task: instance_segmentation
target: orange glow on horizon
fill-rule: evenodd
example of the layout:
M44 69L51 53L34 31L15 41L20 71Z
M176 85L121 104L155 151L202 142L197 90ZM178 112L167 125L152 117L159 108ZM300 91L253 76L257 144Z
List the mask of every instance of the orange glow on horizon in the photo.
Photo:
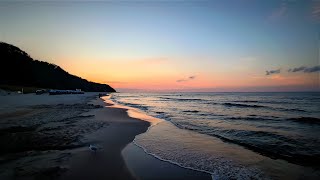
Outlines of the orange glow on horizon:
M282 86L319 86L319 79L317 74L308 74L304 73L296 74L276 74L268 76L258 70L254 73L250 74L242 72L225 72L217 70L212 70L212 72L204 72L198 71L192 74L188 73L184 70L179 68L176 64L171 64L169 60L165 58L149 58L151 59L135 60L116 60L112 61L96 60L64 60L61 67L72 74L82 77L90 81L107 84L116 89L134 89L157 90L175 89L178 90L219 88L228 88L232 89L240 87L247 87ZM194 79L188 79L190 76L194 76Z

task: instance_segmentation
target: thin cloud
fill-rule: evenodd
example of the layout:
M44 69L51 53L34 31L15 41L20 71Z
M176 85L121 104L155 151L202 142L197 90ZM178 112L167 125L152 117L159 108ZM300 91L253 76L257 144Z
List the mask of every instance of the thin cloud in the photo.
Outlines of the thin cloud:
M269 70L266 71L266 75L279 74L280 73L280 69L276 69L278 70L271 70L267 71Z
M320 66L318 65L319 66L307 67L303 66L287 70L289 71L287 72L293 72L293 73L297 72L312 73L316 72L320 72Z
M288 72L296 72L303 71L307 68L303 66L295 68L292 69L289 69Z
M189 76L188 78L182 79L177 80L176 82L184 82L188 81L193 80L197 77L195 76Z
M320 72L320 66L315 66L313 67L307 68L303 71L306 73Z
M286 2L282 2L280 6L280 7L277 8L273 10L268 18L268 19L272 21L280 19L284 17L287 13L288 9L287 4Z
M312 7L311 14L312 19L313 19L318 22L320 22L320 3L319 1L315 1Z

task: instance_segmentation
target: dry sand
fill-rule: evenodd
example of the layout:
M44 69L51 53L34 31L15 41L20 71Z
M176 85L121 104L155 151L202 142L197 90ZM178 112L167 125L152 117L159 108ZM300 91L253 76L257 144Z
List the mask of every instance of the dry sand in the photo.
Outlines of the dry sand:
M88 93L84 95L65 95L57 96L26 94L28 95L18 95L0 96L0 167L0 179L23 179L31 177L33 179L54 178L67 169L66 160L71 157L72 153L82 147L87 146L88 142L85 140L85 136L108 125L108 122L99 122L94 119L94 114L90 113L93 109L102 109L104 106L90 104L89 101L97 97L96 93Z

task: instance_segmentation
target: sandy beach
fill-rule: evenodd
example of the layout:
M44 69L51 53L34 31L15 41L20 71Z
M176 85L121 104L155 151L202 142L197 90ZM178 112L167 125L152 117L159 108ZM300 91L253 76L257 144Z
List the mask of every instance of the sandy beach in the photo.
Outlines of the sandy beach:
M18 95L0 96L0 128L1 151L0 160L0 179L120 179L169 179L207 179L211 179L210 175L192 170L185 169L167 162L163 162L145 153L140 149L131 143L137 135L145 132L150 125L150 122L130 117L125 109L115 106L99 98L97 93L88 93L81 95L59 95L55 96L27 94L28 95ZM126 157L126 162L133 162L129 159L132 159L139 162L137 166L130 164L129 169L121 152L126 148L135 149ZM97 152L90 151L89 147L90 143L98 148ZM168 172L169 176L163 175Z

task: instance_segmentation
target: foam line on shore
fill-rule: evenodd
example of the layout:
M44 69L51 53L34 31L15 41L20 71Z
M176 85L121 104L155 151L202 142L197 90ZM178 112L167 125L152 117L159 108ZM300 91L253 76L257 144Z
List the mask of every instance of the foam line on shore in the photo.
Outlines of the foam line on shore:
M173 161L161 158L161 157L156 155L156 154L148 152L147 149L135 142L137 136L144 134L143 132L142 134L136 135L134 141L133 139L133 144L142 149L145 153L154 157L162 161L171 163L183 168L192 170L200 172L208 173L210 176L211 174L212 180L218 179L220 179L216 176L211 172L204 170L197 169L190 167L181 165L180 163ZM153 126L149 126L146 132L144 133L148 133L148 132L152 127L153 129Z
M109 106L106 107L115 108L126 109L129 117L130 117L141 120L149 122L151 125L152 126L153 126L165 120L157 118L148 115L142 112L138 109L128 106L121 105L111 100L110 99L111 96L105 96L100 98Z
M140 145L135 141L138 136L149 132L149 130L160 123L169 123L173 124L171 122L163 120L163 119L153 117L145 114L137 109L127 106L121 105L115 102L110 99L111 95L109 96L105 96L100 98L106 103L110 105L110 106L107 107L116 108L127 109L128 114L130 117L138 119L144 121L148 121L150 124L146 132L136 135L132 143L143 150L145 153L154 157L161 161L168 162L172 164L176 165L182 168L200 172L208 173L212 178L212 180L216 179L220 179L218 177L214 175L214 173L204 170L192 168L193 167L184 166L177 162L161 158L161 157L147 151L144 147Z

